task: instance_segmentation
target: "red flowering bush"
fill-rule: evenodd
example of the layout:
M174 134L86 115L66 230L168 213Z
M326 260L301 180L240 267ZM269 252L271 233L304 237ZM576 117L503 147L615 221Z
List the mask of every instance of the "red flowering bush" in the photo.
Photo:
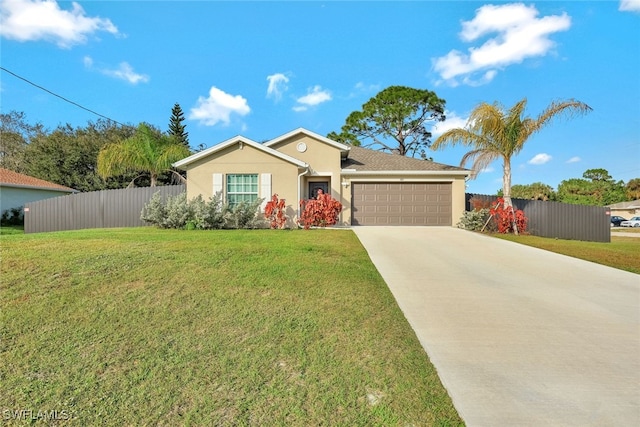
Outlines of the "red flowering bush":
M266 203L265 208L264 215L265 219L269 222L271 229L282 229L285 227L287 218L285 212L286 208L286 204L285 199L279 199L277 194L274 194L271 200Z
M306 230L313 226L322 227L330 226L336 224L338 220L338 216L342 209L342 204L340 203L329 195L319 190L316 199L301 200L300 204L301 210L301 215L299 221Z
M480 211L484 209L489 209L491 205L490 201L485 201L481 198L475 197L470 198L470 203L474 211Z
M514 231L513 225L514 223L514 217L518 232L525 232L527 227L528 220L522 210L516 210L514 215L513 207L505 207L504 200L503 198L499 198L491 205L490 212L497 227L498 232L504 234L510 233Z

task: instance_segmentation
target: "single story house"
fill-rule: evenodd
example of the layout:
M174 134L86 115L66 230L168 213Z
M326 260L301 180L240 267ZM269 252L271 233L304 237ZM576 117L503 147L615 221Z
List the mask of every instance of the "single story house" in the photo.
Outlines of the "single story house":
M243 200L248 201L264 198L266 202L274 193L286 200L288 217L292 220L299 216L299 201L314 197L320 189L344 205L338 223L343 226L360 225L419 225L450 226L456 224L465 211L465 180L471 172L463 168L342 144L302 128L300 128L260 144L242 136L237 136L176 162L172 165L187 172L187 198L190 200L200 195L206 200L220 191L225 201L232 204Z
M630 219L632 217L640 215L640 199L637 200L621 202L609 205L607 205L610 209L611 216L620 216L626 219Z
M22 208L26 203L65 195L77 192L77 190L61 185L6 169L0 167L0 212L4 212L11 209L18 208Z

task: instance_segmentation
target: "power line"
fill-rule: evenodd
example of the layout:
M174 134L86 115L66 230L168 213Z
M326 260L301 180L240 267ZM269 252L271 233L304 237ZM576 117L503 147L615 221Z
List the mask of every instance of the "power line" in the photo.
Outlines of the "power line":
M1 66L0 65L0 69L29 84L54 96L63 100L64 101L82 109L98 116L104 118L117 124L121 126L135 129L135 127L121 123L95 111L81 105L60 95L55 93L50 90L43 87Z

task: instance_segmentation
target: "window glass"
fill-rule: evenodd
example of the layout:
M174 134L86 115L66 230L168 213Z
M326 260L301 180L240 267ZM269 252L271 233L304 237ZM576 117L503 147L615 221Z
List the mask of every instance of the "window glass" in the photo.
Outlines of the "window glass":
M258 174L227 174L226 178L227 190L227 200L230 206L234 206L242 202L251 203L258 199Z

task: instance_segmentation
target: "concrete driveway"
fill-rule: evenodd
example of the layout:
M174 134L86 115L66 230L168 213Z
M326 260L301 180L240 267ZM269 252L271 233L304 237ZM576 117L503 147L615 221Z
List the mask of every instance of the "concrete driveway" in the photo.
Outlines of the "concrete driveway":
M640 426L640 275L449 227L353 227L355 232L392 292L436 368L458 411L468 426Z

